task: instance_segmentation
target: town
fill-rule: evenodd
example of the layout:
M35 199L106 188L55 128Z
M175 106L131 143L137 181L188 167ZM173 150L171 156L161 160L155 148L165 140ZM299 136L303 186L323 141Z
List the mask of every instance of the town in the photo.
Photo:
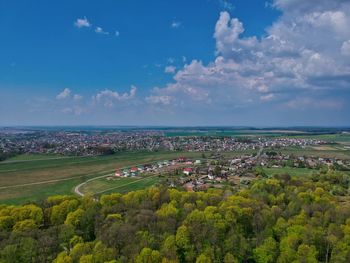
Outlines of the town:
M248 186L252 180L264 177L270 177L265 173L263 168L304 168L313 171L326 171L330 170L341 171L350 171L350 159L345 160L336 158L324 158L313 156L308 157L289 155L268 151L260 155L254 154L247 154L233 158L229 158L219 154L213 154L207 157L204 155L199 159L193 159L180 156L178 159L160 161L153 163L126 168L122 170L116 170L114 176L110 176L105 179L110 180L116 180L123 177L136 177L140 178L157 175L163 179L163 184L169 187L178 187L183 188L188 191L198 191L205 190L210 187L217 188L223 188L228 185L235 187Z
M162 151L215 152L240 151L255 150L272 147L279 148L295 146L300 147L325 144L326 142L321 140L289 137L267 137L260 136L248 137L216 136L182 136L166 137L162 131L156 130L120 131L113 131L109 132L99 131L83 131L79 132L65 131L10 131L3 128L0 132L0 154L4 158L18 154L54 154L68 156L88 156L112 154L117 152L128 151Z

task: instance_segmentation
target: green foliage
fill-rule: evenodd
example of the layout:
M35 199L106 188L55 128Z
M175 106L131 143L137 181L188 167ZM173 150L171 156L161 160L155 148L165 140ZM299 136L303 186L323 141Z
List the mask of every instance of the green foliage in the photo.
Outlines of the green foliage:
M0 205L0 263L52 262L56 263L151 262L221 262L230 263L245 262L268 263L324 262L345 263L350 262L350 211L349 176L331 170L314 176L304 177L291 177L285 174L255 181L246 189L235 192L231 189L211 189L201 192L183 192L175 189L153 188L122 194L105 195L98 201L88 197L80 199L72 196L53 196L39 206L32 204L20 206L12 206Z
M155 250L150 249L152 248L143 248L139 255L138 255L136 259L136 263L160 263L161 261L161 257L159 251Z

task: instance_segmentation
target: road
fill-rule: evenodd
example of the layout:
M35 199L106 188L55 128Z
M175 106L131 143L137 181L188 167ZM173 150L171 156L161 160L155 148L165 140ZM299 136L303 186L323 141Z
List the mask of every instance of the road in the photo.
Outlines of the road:
M74 188L74 192L78 195L80 196L84 196L84 195L80 190L81 187L87 183L98 179L103 178L110 176L113 176L113 173L109 173L111 174L108 174L96 177L89 179L86 181L82 183L81 183Z
M112 173L107 174L89 179L86 181L82 183L81 183L74 188L74 192L78 195L80 196L84 196L84 195L80 190L81 187L87 183L98 179L103 178L115 175ZM118 168L118 170L122 170L130 168L132 166L128 166L124 167ZM138 166L142 165L149 164L149 162L144 162L146 163L131 165L134 166ZM130 183L133 183L139 181L139 180L135 181ZM146 177L149 178L151 177ZM108 189L111 190L113 189ZM124 186L123 184L122 186ZM103 192L105 192L104 190ZM99 194L98 192L97 194Z

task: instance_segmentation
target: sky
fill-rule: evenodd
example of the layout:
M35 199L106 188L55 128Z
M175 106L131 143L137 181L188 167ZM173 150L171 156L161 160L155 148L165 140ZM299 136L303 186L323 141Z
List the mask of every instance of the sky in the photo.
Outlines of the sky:
M95 125L224 126L350 126L350 0L191 0L154 0L144 1L110 0L90 1L0 0L0 126L21 125Z

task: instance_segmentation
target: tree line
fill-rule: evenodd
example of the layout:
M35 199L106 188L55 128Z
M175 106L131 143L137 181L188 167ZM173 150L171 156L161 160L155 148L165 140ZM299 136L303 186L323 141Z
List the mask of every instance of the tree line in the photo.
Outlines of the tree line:
M124 194L115 193L102 196L98 202L91 197L78 198L74 196L53 196L40 203L18 206L0 205L0 263L48 262L61 263L75 263L160 262L194 262L198 263L215 262L233 263L237 262L278 263L303 262L311 263L316 262L350 262L350 176L344 173L328 171L305 177L292 177L287 174L277 175L271 178L263 178L252 183L248 188L235 191L230 187L223 189L211 189L201 192L190 192L162 187L156 187Z

